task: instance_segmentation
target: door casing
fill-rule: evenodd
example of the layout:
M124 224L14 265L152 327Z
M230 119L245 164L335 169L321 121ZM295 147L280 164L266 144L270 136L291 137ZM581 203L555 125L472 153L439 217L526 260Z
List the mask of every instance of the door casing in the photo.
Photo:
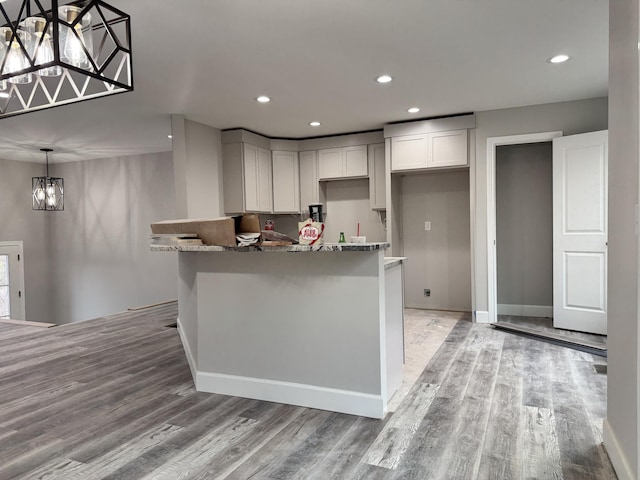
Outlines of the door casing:
M531 134L513 135L487 138L487 170L486 174L487 184L487 214L486 218L487 232L487 278L488 312L486 316L476 313L476 323L495 323L497 319L497 266L496 243L496 150L498 146L532 143L548 142L563 135L563 131L553 131Z

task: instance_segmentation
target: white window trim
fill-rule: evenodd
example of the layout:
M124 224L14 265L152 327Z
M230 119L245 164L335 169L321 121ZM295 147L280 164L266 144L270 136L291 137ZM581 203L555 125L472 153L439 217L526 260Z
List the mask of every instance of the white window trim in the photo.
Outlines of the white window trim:
M14 285L17 283L19 291L22 293L20 297L19 306L19 318L11 318L17 320L26 320L26 297L24 277L24 266L23 241L0 241L0 248L5 247L17 247L20 258L18 265L18 279L10 278L10 285Z

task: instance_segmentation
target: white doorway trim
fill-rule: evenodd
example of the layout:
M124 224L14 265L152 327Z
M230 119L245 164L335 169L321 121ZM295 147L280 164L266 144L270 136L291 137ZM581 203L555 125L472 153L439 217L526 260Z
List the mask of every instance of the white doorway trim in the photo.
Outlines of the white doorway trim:
M19 290L18 302L19 314L12 316L13 319L18 320L26 320L25 298L24 265L23 245L23 241L0 241L0 248L11 248L13 252L18 254L18 260L15 266L14 272L17 272L17 278L10 278L10 289L12 290L16 288Z
M560 131L526 134L487 138L487 170L486 174L487 184L487 266L488 317L475 320L479 323L495 323L497 319L497 271L496 248L496 147L504 145L511 145L533 143L548 142L564 134Z

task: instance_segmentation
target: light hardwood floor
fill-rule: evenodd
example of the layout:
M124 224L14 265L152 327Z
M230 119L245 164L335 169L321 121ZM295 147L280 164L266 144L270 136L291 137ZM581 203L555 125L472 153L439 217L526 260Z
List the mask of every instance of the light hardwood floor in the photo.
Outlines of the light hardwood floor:
M176 305L172 304L49 329L0 324L0 479L57 479L72 480L117 479L468 479L615 479L602 444L602 420L606 411L606 375L596 373L594 364L606 364L606 359L505 333L464 320L458 320L397 408L382 421L273 403L195 392L177 332L165 326L175 321ZM423 335L427 335L438 313L430 313Z

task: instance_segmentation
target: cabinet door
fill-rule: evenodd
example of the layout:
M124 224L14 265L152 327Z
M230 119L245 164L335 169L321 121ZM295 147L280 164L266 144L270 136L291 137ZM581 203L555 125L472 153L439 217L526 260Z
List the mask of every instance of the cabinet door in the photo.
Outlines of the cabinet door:
M342 178L343 176L343 148L334 148L332 149L324 149L318 150L318 166L319 178L320 180Z
M430 154L427 167L440 167L463 166L468 164L468 138L467 129L462 130L439 132L429 134Z
M300 213L300 198L299 175L298 152L273 151L272 154L273 176L273 213Z
M425 168L427 167L428 145L426 133L418 135L411 135L396 137L392 137L391 148L391 161L392 171Z
M360 177L368 175L367 146L363 144L362 146L344 147L344 157L343 177Z
M262 148L258 148L258 196L258 210L262 212L271 212L273 207L272 186L272 177L271 154L270 150Z
M371 209L376 210L382 210L386 209L386 186L385 163L385 144L368 145L369 177L369 192Z
M245 194L244 211L255 212L260 210L259 205L259 195L258 162L258 147L244 143L243 148L244 176L244 190Z
M302 213L307 213L308 205L312 203L320 203L320 199L318 173L317 151L307 151L299 153L300 189L300 208Z
M226 215L241 213L245 211L245 187L244 176L245 166L243 163L243 144L239 143L222 144L223 173L224 191L223 190L224 200L224 211Z

